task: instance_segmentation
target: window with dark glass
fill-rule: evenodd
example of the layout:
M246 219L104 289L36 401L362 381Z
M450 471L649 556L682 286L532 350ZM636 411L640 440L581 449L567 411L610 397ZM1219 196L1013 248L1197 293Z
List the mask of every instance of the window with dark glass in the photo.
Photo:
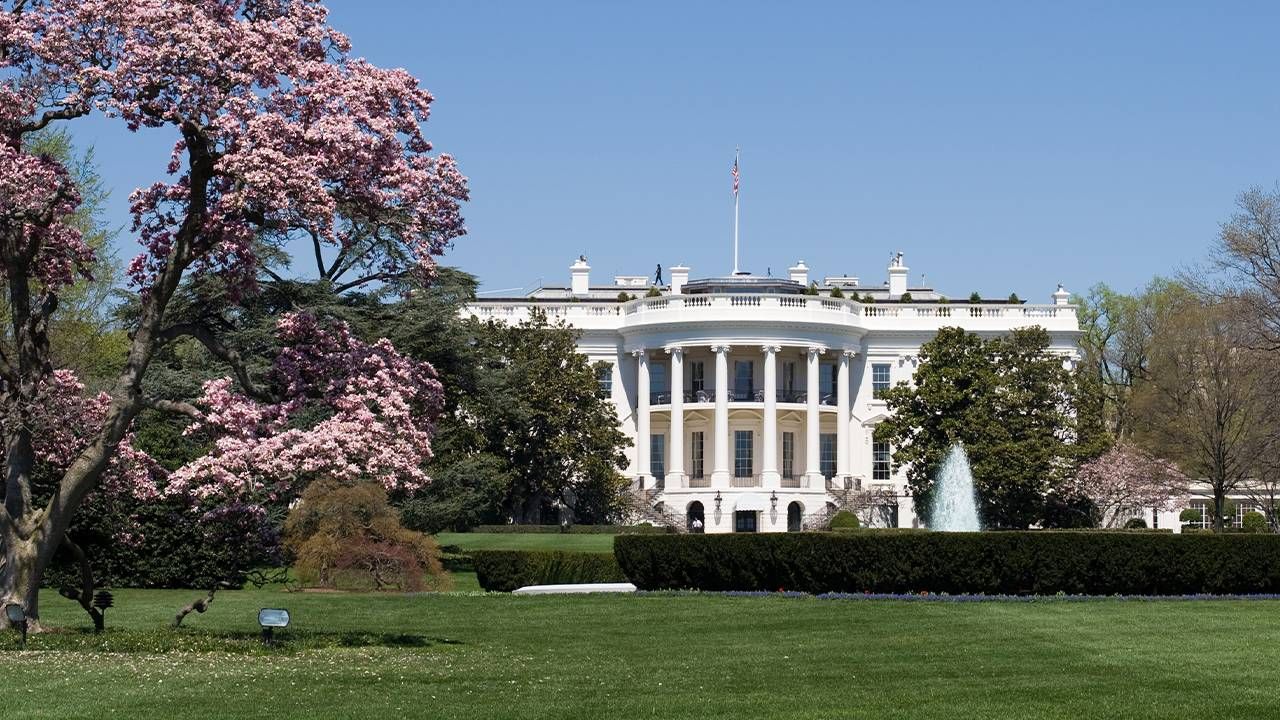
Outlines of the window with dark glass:
M831 364L820 364L819 379L820 377L820 394L823 396L830 396L834 394L835 390L835 374L837 369L835 365Z
M734 443L735 449L734 472L735 477L751 477L753 473L753 431L747 430L734 431Z
M753 375L754 363L751 361L735 361L734 397L739 400L750 400L752 396L752 392L754 381Z
M877 363L872 365L872 375L873 397L878 399L884 396L882 394L890 388L890 364L886 363Z
M789 398L795 393L796 364L793 360L783 363L783 394Z
M891 474L891 456L889 443L883 442L875 442L873 445L873 457L872 480L885 481L890 480Z
M734 515L735 519L735 532L757 532L757 511L735 511Z
M829 480L835 476L836 470L836 435L827 433L820 434L820 470L824 477Z
M694 393L705 391L705 364L701 361L692 361L690 365L691 386L690 391Z
M598 385L598 394L603 397L611 397L612 391L612 381L613 369L612 365L606 364L602 364L596 368L596 377Z
M704 433L701 431L696 431L691 434L691 467L692 477L697 478L704 478Z
M782 476L785 478L794 478L795 454L795 433L791 432L784 432L782 435Z
M657 479L662 479L665 475L665 435L661 434L652 434L650 440L650 474Z
M668 398L669 387L667 381L667 369L665 365L651 363L649 367L650 390L651 396L653 401L662 401Z

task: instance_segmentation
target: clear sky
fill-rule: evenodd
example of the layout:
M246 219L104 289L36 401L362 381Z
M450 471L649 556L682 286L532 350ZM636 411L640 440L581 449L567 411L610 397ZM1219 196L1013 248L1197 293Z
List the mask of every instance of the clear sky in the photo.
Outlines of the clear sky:
M735 144L742 147L741 239L743 269L777 274L802 257L817 276L848 273L880 284L891 250L904 250L914 286L925 272L929 284L956 298L974 291L1046 301L1058 281L1077 292L1100 280L1127 290L1201 259L1241 190L1280 181L1280 3L979 3L533 2L330 0L332 22L353 39L355 52L381 65L407 67L438 97L426 132L440 150L456 155L474 193L465 211L470 230L444 260L477 274L487 290L568 283L568 264L586 253L597 279L686 263L697 277L731 270L731 166ZM159 178L171 138L121 136L112 126L94 122L76 137L97 147L118 222L125 223L128 190ZM121 255L134 255L133 239L123 237Z

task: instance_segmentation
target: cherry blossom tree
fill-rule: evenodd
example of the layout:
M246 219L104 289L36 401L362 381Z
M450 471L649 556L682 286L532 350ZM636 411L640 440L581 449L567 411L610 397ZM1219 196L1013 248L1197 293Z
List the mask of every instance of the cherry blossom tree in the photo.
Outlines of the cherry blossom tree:
M1121 526L1129 518L1150 509L1165 510L1174 509L1178 501L1186 497L1188 490L1186 478L1174 464L1157 458L1130 444L1121 442L1115 445L1107 452L1081 465L1075 476L1073 490L1091 501L1096 508L1099 527L1112 528Z
M0 256L10 317L0 349L0 401L4 416L4 511L0 513L0 604L19 603L37 620L40 579L87 494L103 482L135 416L145 407L192 412L145 396L142 381L159 347L190 336L232 366L241 391L209 387L201 422L229 431L216 454L232 465L278 430L281 400L256 387L211 326L166 322L166 310L185 276L217 278L234 298L253 293L264 254L282 254L295 239L307 238L361 275L432 274L435 256L464 231L458 205L467 198L466 182L449 155L435 155L421 130L433 98L406 71L382 69L351 56L348 39L327 24L325 7L311 0L8 0L0 5ZM164 178L130 196L135 232L144 248L127 271L141 301L123 370L102 399L100 418L80 428L82 447L67 447L47 500L35 502L32 479L44 466L35 437L41 395L57 377L50 361L48 323L63 290L88 271L94 255L72 221L80 196L67 170L54 159L25 151L24 138L55 123L69 124L95 112L118 120L130 129L172 133L175 145ZM357 382L327 395L335 425L315 440L321 447L344 429L336 423L363 423L409 398L388 397L367 415L357 405L377 389ZM410 372L394 362L386 347L356 352L377 373ZM423 481L388 461L376 472L408 482ZM325 374L299 364L298 383L327 381ZM216 473L191 471L182 481L204 487ZM248 416L232 423L225 418L241 411ZM359 456L334 453L325 462Z

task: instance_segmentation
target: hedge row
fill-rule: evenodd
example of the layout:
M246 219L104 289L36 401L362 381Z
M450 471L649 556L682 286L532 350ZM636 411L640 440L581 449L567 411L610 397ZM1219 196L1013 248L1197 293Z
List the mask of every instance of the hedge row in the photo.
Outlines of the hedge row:
M641 525L572 525L569 530L569 534L664 534L673 532L672 528L643 524ZM553 534L563 532L558 525L529 525L507 524L505 525L482 525L474 527L468 532L483 533Z
M487 591L509 592L523 586L547 584L623 582L627 579L612 554L604 553L549 551L491 550L471 552L471 557L480 586Z
M638 536L617 538L614 552L629 580L641 589L756 590L770 591L907 593L912 592L1033 595L1058 593L1102 595L1119 594L1166 595L1280 592L1280 535L1189 535L1092 532L889 533L871 532Z

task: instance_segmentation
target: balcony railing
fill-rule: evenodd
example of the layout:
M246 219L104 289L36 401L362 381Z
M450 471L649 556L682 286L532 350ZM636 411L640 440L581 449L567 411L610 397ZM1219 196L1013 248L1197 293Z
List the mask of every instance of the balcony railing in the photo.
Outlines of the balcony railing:
M783 476L781 480L781 487L786 488L799 488L803 487L803 478L799 476L790 476L792 477Z
M709 476L703 476L701 477L690 477L688 480L688 487L693 488L709 488L711 485L711 480Z
M728 401L733 402L764 402L764 390L733 390L728 393ZM697 391L687 391L682 394L685 403L715 403L715 388L705 388ZM807 402L807 392L803 391L795 392L788 392L779 390L777 394L777 401L784 403L798 403L802 404ZM650 392L650 404L655 405L671 404L671 392ZM834 406L838 403L835 393L822 393L819 398L819 405Z
M731 478L731 487L738 488L756 488L761 487L761 476L757 475L752 475L740 476L736 475Z

